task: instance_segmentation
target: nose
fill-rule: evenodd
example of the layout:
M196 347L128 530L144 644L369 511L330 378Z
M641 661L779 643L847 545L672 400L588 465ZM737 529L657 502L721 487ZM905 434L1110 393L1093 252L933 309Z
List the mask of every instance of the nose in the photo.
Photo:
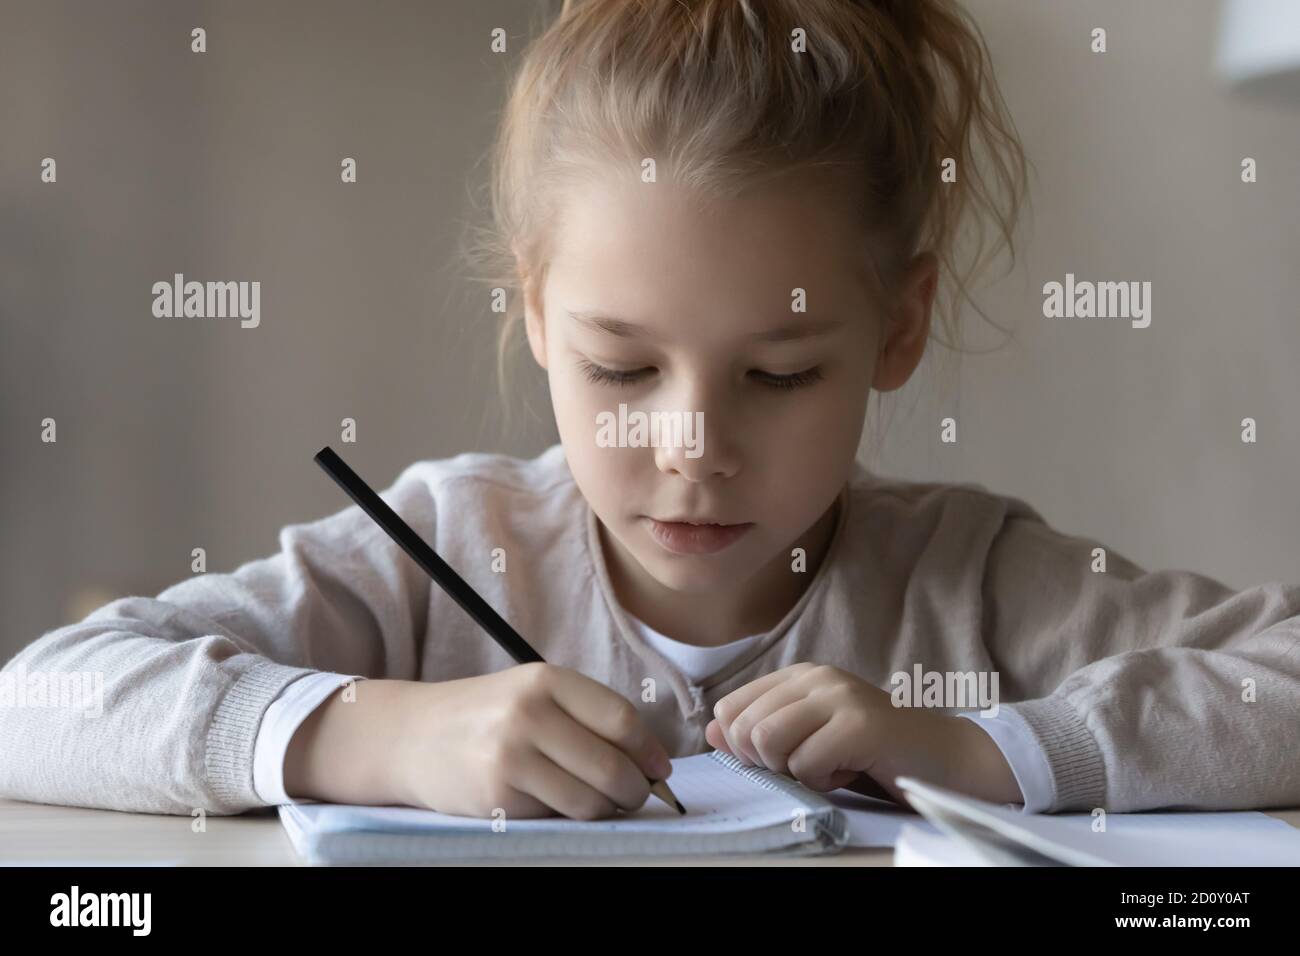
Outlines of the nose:
M709 440L714 443L713 447L706 443L703 448L703 453L695 457L690 457L687 453L689 449L681 447L661 447L655 449L656 466L666 474L675 474L693 482L699 482L714 478L731 478L739 471L734 456L719 452L714 436Z
M727 434L728 430L717 410L718 402L708 400L700 388L692 388L682 408L682 441L667 443L655 448L656 466L666 474L675 474L693 482L732 477L738 472L740 465L739 445Z

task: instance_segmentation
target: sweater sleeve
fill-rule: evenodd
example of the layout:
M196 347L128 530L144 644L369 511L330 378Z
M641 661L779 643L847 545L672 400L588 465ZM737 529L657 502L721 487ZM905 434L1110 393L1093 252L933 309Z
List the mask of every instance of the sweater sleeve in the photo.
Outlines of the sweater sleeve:
M50 631L19 652L0 672L0 795L20 800L142 812L233 814L266 805L253 787L254 748L260 722L269 704L293 681L319 671L415 680L428 614L430 578L355 504L327 518L281 529L278 553L242 565L229 574L201 573L151 597L124 597L99 608L82 621ZM426 540L432 540L435 499L414 464L380 495Z
M1050 766L1053 793L1048 812L1091 810L1126 812L1162 808L1229 810L1300 805L1300 763L1295 756L1300 697L1300 587L1270 583L1235 591L1206 576L1179 570L1148 572L1093 540L1061 534L1032 514L1008 518L991 544L984 579L983 633L1000 676L1002 699L1021 702L1001 705L1023 718L1042 746Z

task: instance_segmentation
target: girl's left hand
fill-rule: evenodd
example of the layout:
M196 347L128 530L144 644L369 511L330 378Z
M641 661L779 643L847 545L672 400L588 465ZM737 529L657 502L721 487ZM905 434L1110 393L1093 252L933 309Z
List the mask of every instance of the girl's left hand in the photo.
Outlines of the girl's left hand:
M705 727L708 744L749 763L790 775L811 789L822 792L844 787L907 804L893 780L898 776L908 776L995 802L1022 802L1024 796L993 738L970 720L921 708L895 707L890 694L835 666L799 663L763 676L720 699L714 709L715 718Z

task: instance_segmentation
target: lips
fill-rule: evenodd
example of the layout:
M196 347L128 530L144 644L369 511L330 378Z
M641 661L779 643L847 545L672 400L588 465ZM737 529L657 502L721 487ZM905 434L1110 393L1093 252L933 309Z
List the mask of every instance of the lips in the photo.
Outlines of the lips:
M652 519L667 524L688 524L696 526L730 526L738 523L723 522L713 518L705 517L670 517L672 518Z
M720 552L738 540L753 527L752 523L727 524L689 520L661 521L657 519L645 517L651 536L666 550L676 554L710 554Z

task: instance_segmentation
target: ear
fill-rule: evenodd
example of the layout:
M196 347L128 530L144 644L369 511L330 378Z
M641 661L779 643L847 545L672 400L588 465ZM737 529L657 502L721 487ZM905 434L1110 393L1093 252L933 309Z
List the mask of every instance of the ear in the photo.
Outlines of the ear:
M886 318L883 329L884 341L879 352L872 387L880 391L890 391L900 388L909 380L919 363L928 340L931 313L938 282L938 259L932 252L924 252L915 257L906 270L902 279L894 312Z
M544 370L547 366L546 357L545 326L541 284L535 271L529 267L527 260L521 253L518 245L512 243L523 301L525 328L531 352L535 360Z

